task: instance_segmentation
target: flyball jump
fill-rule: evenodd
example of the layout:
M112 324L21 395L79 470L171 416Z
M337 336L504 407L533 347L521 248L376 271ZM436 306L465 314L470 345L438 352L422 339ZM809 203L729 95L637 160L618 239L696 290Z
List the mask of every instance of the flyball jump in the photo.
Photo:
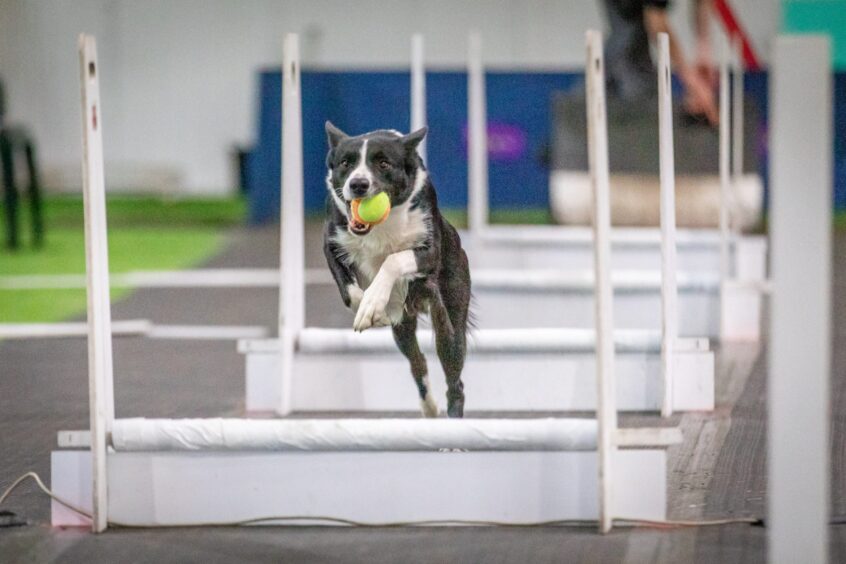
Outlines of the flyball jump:
M90 432L60 432L60 443L76 449L53 451L51 477L53 493L82 511L75 513L54 500L53 525L85 525L100 533L110 525L153 526L270 523L274 524L379 523L455 524L564 522L569 519L596 520L602 533L611 529L615 519L666 519L666 457L663 447L681 441L679 429L617 428L610 282L608 275L608 183L602 168L604 145L597 143L596 197L597 217L597 349L600 355L593 393L599 405L596 420L574 419L422 419L370 420L119 419L115 417L111 349L106 218L101 125L92 117L100 108L96 52L93 37L83 36L79 42L85 148L84 185L88 287ZM300 124L297 37L289 35L285 40L286 143L289 147ZM597 65L590 82L601 94L601 36L589 33L589 62ZM302 198L301 165L287 159L285 179L298 189L286 195ZM602 103L593 107L594 134L605 128ZM297 344L299 334L287 333L291 344ZM463 449L467 452L438 452L441 448ZM286 320L298 311L285 309ZM293 268L292 280L303 273Z

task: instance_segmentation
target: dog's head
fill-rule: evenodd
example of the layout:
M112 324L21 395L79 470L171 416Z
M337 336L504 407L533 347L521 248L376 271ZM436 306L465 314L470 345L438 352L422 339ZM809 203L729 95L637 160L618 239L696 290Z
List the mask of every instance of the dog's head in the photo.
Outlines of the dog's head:
M336 205L349 220L348 228L351 233L361 236L368 234L372 226L355 221L351 212L351 201L371 197L384 191L389 197L392 208L405 203L412 194L416 174L420 165L416 149L427 133L426 127L406 135L390 130L379 130L353 137L349 136L327 121L325 125L329 147L327 158L328 175L326 183Z

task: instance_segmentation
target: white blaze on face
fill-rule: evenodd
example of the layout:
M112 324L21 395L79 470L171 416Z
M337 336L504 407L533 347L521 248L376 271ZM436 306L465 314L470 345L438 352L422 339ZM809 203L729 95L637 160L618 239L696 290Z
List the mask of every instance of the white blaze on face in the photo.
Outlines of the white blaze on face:
M334 201L337 208L344 216L348 218L349 216L346 203L343 200L337 193L334 188L332 181L332 177L333 173L331 169L329 169L325 180L328 191Z
M372 187L373 181L373 175L366 163L367 148L368 140L364 140L360 153L359 161L355 169L348 176L343 187L342 192L345 200L349 202L354 199L350 190L350 181L357 178L363 178L367 180Z

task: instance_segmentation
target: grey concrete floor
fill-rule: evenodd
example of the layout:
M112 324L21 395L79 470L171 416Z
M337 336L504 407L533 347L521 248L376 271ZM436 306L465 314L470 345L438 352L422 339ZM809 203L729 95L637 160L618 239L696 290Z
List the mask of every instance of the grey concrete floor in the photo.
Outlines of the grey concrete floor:
M49 527L49 500L29 483L18 490L4 507L28 520L29 526L0 529L0 562L574 562L755 562L765 560L765 529L744 524L692 529L620 528L603 537L591 529L569 528L501 529L480 528L366 529L261 527L160 530L112 530L97 536L78 530L58 530ZM683 427L686 442L669 450L669 510L671 518L688 519L764 515L766 499L765 356L757 345L735 345L718 351L718 408L714 413L677 415L669 422ZM6 341L0 344L0 487L30 469L49 480L49 453L55 446L56 430L87 427L86 345L82 339ZM149 341L135 337L115 340L116 408L119 417L154 416L168 417L238 415L243 411L243 363L232 342ZM142 290L114 305L115 319L146 318L165 323L263 324L272 329L276 318L276 293L269 289ZM846 387L842 383L846 352L846 323L841 322L846 304L846 237L836 238L835 295L835 347L833 389L832 493L834 514L846 514L846 452L842 440L846 417ZM208 266L257 267L278 265L278 248L274 229L233 231L228 248ZM307 323L341 327L352 325L333 288L310 288L307 299ZM318 226L309 224L306 259L310 266L322 265ZM832 527L832 561L846 561L845 527ZM623 416L622 423L663 424L653 415Z

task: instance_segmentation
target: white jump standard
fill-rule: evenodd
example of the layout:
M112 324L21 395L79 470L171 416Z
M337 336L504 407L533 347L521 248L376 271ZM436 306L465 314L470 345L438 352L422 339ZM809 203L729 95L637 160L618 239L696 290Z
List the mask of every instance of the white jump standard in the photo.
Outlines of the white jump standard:
M340 329L303 328L304 291L302 173L298 157L301 145L301 130L297 128L299 93L290 80L283 83L283 176L281 216L282 230L283 281L279 291L282 312L292 312L278 328L283 340L273 339L240 341L239 350L246 355L246 407L248 412L274 412L283 416L293 412L346 411L403 411L419 409L412 379L398 376L408 372L408 361L397 351L390 332L371 329L362 335ZM505 312L514 312L513 329L477 329L468 336L468 353L462 374L469 409L487 411L596 410L595 382L596 350L593 328L561 329L570 322L572 311L562 309L557 323L527 327L532 319L520 320L519 301L501 306ZM675 325L665 320L679 318L674 300L654 302L655 325L662 330L616 330L613 339L619 355L616 372L618 409L636 411L672 411L711 410L714 406L714 359L707 339L679 339ZM443 371L436 358L429 358L429 385L436 401L443 397ZM596 284L589 285L579 295L581 307L574 312L594 319L592 294ZM424 353L434 357L432 332L419 331L417 340ZM503 326L508 322L503 313L492 312L481 303L476 313L482 318L499 315ZM666 230L667 249L673 249L674 230ZM655 297L676 293L675 283ZM541 307L546 294L540 293L532 301ZM523 288L522 298L533 295L531 288ZM667 198L672 201L672 185L666 185ZM561 304L550 299L549 308L561 308ZM674 264L667 265L666 272L675 272ZM674 257L667 253L665 260L672 263ZM671 140L663 152L672 151ZM670 215L665 221L675 223Z
M83 87L86 172L84 183L89 304L89 340L93 363L89 363L91 433L61 433L65 440L78 445L89 443L90 450L56 451L52 457L52 488L57 496L91 513L91 520L54 505L53 525L89 524L95 532L103 532L109 524L157 526L265 522L323 523L319 516L373 523L421 521L521 523L567 519L597 519L602 532L610 530L614 518L663 519L666 513L666 459L663 447L681 440L677 429L617 429L613 371L614 352L611 340L611 293L608 278L608 237L607 210L597 221L597 278L600 289L597 343L602 353L596 381L600 405L598 421L571 419L505 420L234 420L230 419L184 420L114 419L111 360L106 233L100 128L92 121L89 109L98 108L96 52L93 38L82 36L80 57ZM289 88L299 83L295 35L285 40L285 79ZM590 52L601 66L600 35L590 34ZM601 174L597 176L597 201L608 202L608 187ZM593 130L604 126L604 113L599 113ZM442 448L466 449L470 452L437 452Z

